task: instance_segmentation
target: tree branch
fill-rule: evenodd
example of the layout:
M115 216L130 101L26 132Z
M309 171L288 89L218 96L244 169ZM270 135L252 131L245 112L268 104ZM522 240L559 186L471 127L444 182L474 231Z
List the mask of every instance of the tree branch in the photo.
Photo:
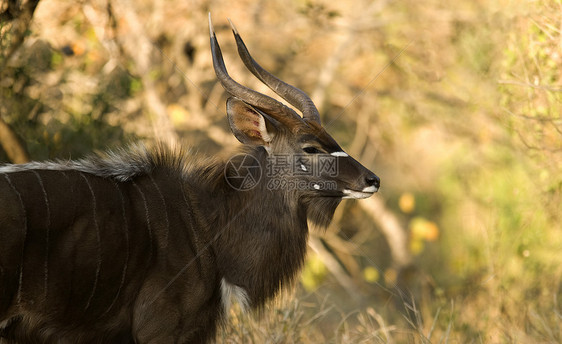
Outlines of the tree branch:
M0 144L6 153L9 159L14 163L25 163L30 161L29 155L23 142L10 126L0 117Z
M402 227L394 214L388 210L382 201L379 197L372 197L357 203L367 212L374 222L378 224L388 243L391 251L393 262L398 271L412 264L412 258L407 248L408 239L407 241L406 231Z

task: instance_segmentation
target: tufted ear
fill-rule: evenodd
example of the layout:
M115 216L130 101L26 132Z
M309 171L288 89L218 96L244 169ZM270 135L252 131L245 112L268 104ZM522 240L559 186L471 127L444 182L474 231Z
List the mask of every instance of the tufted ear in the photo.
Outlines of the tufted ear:
M227 101L227 114L230 126L235 136L241 143L253 145L268 146L272 140L275 133L274 124L269 122L267 118L256 109L236 98L230 97Z

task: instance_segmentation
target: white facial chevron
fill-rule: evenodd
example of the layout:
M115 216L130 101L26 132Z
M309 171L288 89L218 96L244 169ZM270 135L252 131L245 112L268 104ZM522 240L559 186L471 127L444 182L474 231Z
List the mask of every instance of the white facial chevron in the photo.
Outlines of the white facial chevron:
M350 156L346 153L342 151L337 151L339 152L333 152L329 154L336 157L348 157Z

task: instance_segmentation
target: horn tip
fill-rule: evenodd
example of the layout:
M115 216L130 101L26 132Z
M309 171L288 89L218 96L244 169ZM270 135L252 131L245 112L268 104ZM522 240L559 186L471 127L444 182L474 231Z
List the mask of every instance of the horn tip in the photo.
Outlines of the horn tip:
M211 12L208 12L208 18L209 24L210 36L212 39L215 35L213 25L212 26Z
M227 19L229 22L232 30L235 35L239 35L238 31L234 24L230 18L227 18Z

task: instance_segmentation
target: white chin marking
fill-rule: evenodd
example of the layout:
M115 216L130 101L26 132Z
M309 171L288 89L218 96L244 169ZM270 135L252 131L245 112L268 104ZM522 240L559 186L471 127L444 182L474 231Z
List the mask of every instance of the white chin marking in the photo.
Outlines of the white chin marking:
M378 191L378 187L374 186L371 186L367 187L360 191L368 193L373 193Z
M362 199L370 197L370 196L379 189L374 186L370 186L365 188L361 191L350 190L348 189L344 189L343 192L346 195L342 198L344 199Z
M350 156L346 153L342 151L338 151L340 152L333 152L329 154L336 157L346 157Z

